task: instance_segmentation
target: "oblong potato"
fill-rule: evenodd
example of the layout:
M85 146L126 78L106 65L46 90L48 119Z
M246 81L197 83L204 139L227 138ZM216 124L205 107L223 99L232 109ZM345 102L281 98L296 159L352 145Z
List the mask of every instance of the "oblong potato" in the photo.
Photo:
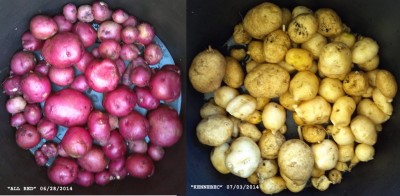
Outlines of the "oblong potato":
M241 86L242 86L244 79L244 72L240 64L237 60L232 57L225 57L226 65L226 69L225 74L223 80L227 85L233 88L238 88Z
M332 108L332 112L330 116L330 119L333 125L340 127L345 127L349 125L351 120L351 117L354 112L356 108L356 105L355 100L348 96L344 96L337 99Z
M350 126L351 130L353 133L356 142L370 145L374 145L376 143L377 139L377 134L375 124L367 117L362 115L358 115L352 119Z
M387 121L387 120L391 117L380 110L376 104L370 99L366 98L367 99L363 99L358 103L357 108L357 114L360 114L366 116L370 119L376 124L381 124Z
M199 124L197 125L196 130L197 137L200 143L210 146L218 146L223 144L230 140L232 134L233 128L233 124L231 120L227 117L223 115L217 114L215 115L209 116L201 120Z
M245 136L250 138L256 142L259 140L262 134L259 130L256 125L250 123L244 122L240 123L238 125L240 136Z
M273 31L281 27L282 23L282 11L280 7L272 3L264 2L254 7L247 12L243 20L243 27L252 37L257 39L261 39L268 34Z
M396 80L393 74L386 70L380 69L376 74L376 87L381 91L384 96L390 99L392 99L396 96L398 87L397 84Z
M309 71L299 71L291 80L290 82L289 89L290 94L292 95L294 100L300 101L304 101L313 99L317 94L319 89L319 80L317 76L313 73Z
M247 94L241 94L232 99L228 104L226 108L226 111L233 116L237 118L242 120L246 118L255 111L256 105L256 99L253 97Z
M313 99L301 102L299 105L295 105L294 107L297 117L300 118L301 122L303 122L303 125L312 124L319 124L328 123L331 112L331 106L325 99L320 96L317 96L313 98Z
M233 99L239 95L239 91L234 88L227 86L222 86L215 90L214 95L214 100L216 104L217 105L223 108L226 108L229 102Z
M274 133L278 131L285 123L286 119L286 112L283 106L274 102L269 102L265 107L262 113L262 120L264 127L272 131L272 133Z

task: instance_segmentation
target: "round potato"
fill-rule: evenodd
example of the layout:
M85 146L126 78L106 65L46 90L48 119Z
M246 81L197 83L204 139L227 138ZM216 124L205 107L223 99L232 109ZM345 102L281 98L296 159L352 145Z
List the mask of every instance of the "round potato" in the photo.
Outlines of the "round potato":
M377 134L375 124L367 117L362 115L358 115L352 119L350 126L352 132L355 138L355 141L359 143L365 143L363 144L373 145L376 143L377 139Z
M217 105L223 108L226 108L229 102L233 99L239 95L239 91L234 88L227 86L222 86L215 90L214 95L214 100L216 104Z
M256 67L259 63L258 63L253 60L249 60L251 61L247 62L245 67L247 74L249 72Z
M354 34L347 32L343 32L337 36L335 36L332 40L332 41L337 42L341 42L345 44L350 48L352 48L356 41L356 36Z
M350 72L352 67L351 54L350 48L346 44L339 42L332 42L325 45L322 49L319 58L318 65L318 69L324 76L332 78L344 79L345 75Z
M225 57L226 64L226 68L225 75L223 79L224 83L233 88L239 88L243 83L245 73L244 72L240 64L237 60L232 57Z
M276 132L285 124L286 118L286 112L283 106L274 102L269 102L265 107L262 113L262 121L265 128L271 130L273 134L274 133Z
M376 124L381 124L387 121L390 117L390 116L386 114L381 110L378 107L371 99L365 98L367 99L363 99L358 103L357 108L357 114L363 115L367 117L373 121L375 125Z
M386 70L382 70L384 69L380 70L376 73L376 87L381 91L384 96L390 99L392 99L396 96L398 87L397 84L396 80L393 74Z
M372 98L374 102L381 111L390 116L393 112L393 107L391 103L392 100L384 96L382 92L377 88L375 88L372 93Z
M323 124L328 122L331 112L331 106L325 99L320 96L317 96L313 98L313 99L301 102L299 105L295 105L294 108L296 113L292 115L298 117L300 121L303 125L312 124Z
M240 44L249 44L252 39L251 35L250 35L245 31L242 23L238 23L240 24L235 25L233 35L233 39L235 43Z
M305 6L300 6L302 5L298 6L297 6L293 8L292 13L292 18L294 18L302 14L313 14L313 11L309 8Z
M311 38L301 44L301 48L308 50L313 56L314 59L318 59L321 51L323 47L327 44L327 38L318 33L315 33Z
M248 44L248 49L247 53L250 57L253 60L258 63L262 63L265 62L263 46L263 42L254 40Z
M338 163L341 162L347 162L351 160L354 156L354 143L347 145L340 145L338 146L339 152L339 156Z
M367 37L362 37L361 39L356 42L352 48L352 62L358 64L362 64L370 60L375 57L378 53L379 49L379 47L376 41L371 38Z
M317 94L319 89L319 80L317 76L313 73L309 71L299 71L291 80L290 82L289 89L290 94L292 95L294 100L300 101L304 101L313 99Z
M318 143L324 140L326 135L326 133L325 128L321 125L306 125L300 127L301 129L302 136L304 140L310 143Z
M353 71L349 73L348 73L343 81L343 88L346 93L347 94L351 96L360 96L365 95L363 94L367 92L369 86L368 79L367 75L364 72L360 71Z
M256 125L250 123L244 122L240 123L238 125L240 136L245 136L250 138L256 142L259 140L262 134L259 130Z
M258 146L261 152L261 154L262 158L269 159L276 159L278 156L279 150L281 146L285 141L286 140L282 133L279 132L273 133L269 130L264 130L266 131L263 131L262 135L258 142Z
M212 164L217 171L223 174L227 174L230 173L229 169L225 167L227 166L225 164L226 152L227 152L229 148L229 144L227 143L222 144L222 145L214 147L210 154L210 159Z
M300 101L294 99L293 95L288 91L286 92L279 97L279 103L286 109L290 111L294 111L293 105L298 105Z
M247 74L244 81L244 86L253 97L258 97L273 98L278 97L284 93L288 90L290 77L289 73L284 69L278 65L274 64L260 64Z
M361 143L362 144L358 144L355 149L355 155L360 161L365 162L372 160L375 153L375 150L373 146Z
M287 51L290 47L291 42L289 36L283 31L279 29L272 32L265 37L263 44L263 49L265 61L269 63L277 63L283 60Z
M319 143L312 144L311 148L312 150L315 161L315 166L318 168L322 170L329 170L334 168L335 167L338 160L339 155L339 151L337 146L336 143L329 139L326 139Z
M258 177L261 182L276 175L278 171L278 167L277 163L275 159L271 160L267 159L261 162L256 171Z
M343 26L342 22L340 18L334 10L327 8L321 8L317 10L316 9L315 14L318 24L318 33L319 33L324 36L328 37L332 37L340 34L343 30Z
M318 29L318 25L317 20L314 15L314 14L305 13L303 14L297 15L291 22L289 25L288 30L288 34L291 40L296 43L303 43L310 39L317 31Z
M256 105L256 99L253 97L247 94L241 94L232 99L228 104L226 108L226 111L233 116L237 118L242 120L245 119L251 114L255 111Z
M335 103L337 99L345 95L345 93L343 89L343 85L341 81L339 79L325 78L320 82L320 84L318 94L324 98L324 99L330 103Z
M234 48L230 50L230 56L235 59L239 61L242 61L246 56L246 50L243 48Z
M285 182L282 177L278 176L273 176L273 177L266 179L258 184L260 185L260 189L263 193L268 194L275 194L280 192L287 188Z
M230 140L232 134L233 128L233 124L231 120L227 117L226 116L217 114L218 115L215 115L209 116L200 121L201 122L197 125L196 130L197 137L200 143L210 146L219 146L225 143Z
M217 114L226 115L226 113L225 109L215 104L214 99L211 100L207 102L201 107L200 112L200 116L203 118L205 118L212 115Z
M311 53L307 50L299 48L292 48L287 51L285 58L286 63L287 63L293 66L296 70L301 71L303 71L310 70L313 65L313 57Z
M243 27L253 38L257 39L261 39L268 34L273 31L281 27L282 23L282 12L280 7L272 3L264 2L254 7L247 12L243 20Z
M365 71L370 71L375 69L378 68L380 61L379 57L377 54L376 56L369 60L363 63L359 64L356 65L362 70Z
M355 140L355 138L349 126L344 127L332 126L331 131L332 139L339 145L346 145L353 144Z

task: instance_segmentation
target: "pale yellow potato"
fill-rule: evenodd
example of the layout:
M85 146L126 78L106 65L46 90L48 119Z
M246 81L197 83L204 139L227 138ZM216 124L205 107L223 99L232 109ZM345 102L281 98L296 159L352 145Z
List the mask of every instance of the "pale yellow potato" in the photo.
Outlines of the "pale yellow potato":
M268 34L273 31L281 27L282 23L282 12L280 7L272 3L264 2L252 8L248 11L244 17L243 22L243 27L253 38L257 39L261 39Z
M363 98L362 96L352 96L353 99L357 105L360 103Z
M231 57L225 57L226 64L226 68L225 75L223 79L223 82L229 86L233 88L238 88L242 86L244 79L245 74L239 62L235 59Z
M352 62L356 64L362 64L370 60L375 57L378 53L379 49L379 46L376 41L371 38L367 37L363 37L360 39L353 45L352 50Z
M227 86L222 86L215 90L214 95L214 100L216 104L217 105L225 109L230 101L239 95L239 91L234 88Z
M232 121L227 117L223 115L218 114L216 115L209 116L201 120L199 124L197 125L196 130L197 137L200 143L210 146L218 146L223 144L229 141L231 137L232 133L233 125Z
M354 143L346 145L340 145L338 146L339 152L339 157L338 161L341 162L348 162L353 158L355 154L354 149Z
M345 93L343 89L343 85L341 81L339 79L325 78L321 80L318 93L321 96L325 99L330 103L334 103L338 100L337 99L345 95Z
M254 40L248 44L248 49L247 53L250 57L253 60L258 63L263 63L265 62L263 46L263 42Z
M352 171L350 170L357 165L360 161L357 156L354 156L350 161L349 168L348 166L348 171Z
M256 100L257 105L256 108L257 110L261 110L264 109L265 105L269 103L270 99L269 98L261 97L257 97Z
M381 124L387 121L390 117L390 116L386 114L381 110L378 107L371 99L365 98L367 99L363 99L358 103L357 108L357 114L363 115L371 119L374 124Z
M346 76L346 74L350 72L352 67L351 55L351 51L349 47L345 44L340 42L332 42L325 45L322 49L320 53L318 64L318 70L326 77L342 79Z
M321 8L317 10L316 9L315 14L318 24L318 32L322 35L327 37L331 37L339 35L343 30L343 26L342 22L340 18L335 11L329 8Z
M345 44L350 48L355 44L356 40L356 36L354 34L347 32L343 32L333 38L332 41L337 42L341 42Z
M297 105L300 101L294 99L292 93L291 95L289 91L286 92L279 97L279 103L286 109L290 111L294 111L293 105Z
M256 99L253 97L247 94L242 94L237 96L230 101L226 107L226 111L233 116L241 120L246 118L255 111L256 105Z
M222 144L222 145L214 147L210 154L210 159L212 164L217 171L223 174L227 174L231 172L229 170L225 165L226 152L227 152L229 148L229 144L227 143Z
M361 96L365 93L367 92L369 86L368 77L364 72L360 71L353 71L349 73L348 73L343 81L343 88L346 93L347 94L351 96Z
M373 158L375 154L375 150L373 146L371 145L369 145L361 143L357 145L355 149L355 156L362 162L367 162L373 159Z
M331 131L332 139L339 145L346 145L353 144L355 140L355 136L354 136L352 131L350 127L346 126L347 127L342 127L332 126Z
M225 74L225 68L226 64L224 56L218 51L209 47L210 48L197 54L194 58L188 72L190 81L194 89L202 93L209 93L214 91L221 86L222 81Z
M322 170L316 167L314 167L313 170L311 177L312 177L316 178L321 176L325 174L325 170Z
M225 109L215 104L215 103L214 99L211 99L211 100L207 102L201 107L200 112L200 116L203 118L205 118L212 115L217 114L226 115L226 113Z
M380 61L379 57L377 54L376 56L369 60L361 64L357 64L357 65L361 70L366 71L371 71L377 68L378 68Z
M260 64L247 74L245 78L244 85L248 91L250 95L254 97L258 97L273 98L278 97L288 90L290 77L289 73L284 69L278 65L274 64Z
M328 42L326 38L327 37L325 37L318 33L315 33L312 37L305 42L301 44L301 48L308 50L313 56L314 59L318 59L320 55L320 53L322 49Z
M244 119L243 119L244 121L255 125L260 123L261 121L262 123L262 116L260 111L259 110L255 110L254 112L249 115Z
M247 181L251 184L255 185L259 184L258 176L257 175L255 171L254 173L247 178Z
M251 35L249 34L245 31L242 23L238 23L240 24L235 25L233 35L233 39L235 43L240 44L249 44L252 39Z
M245 58L247 54L246 55L246 50L243 48L234 48L230 50L230 56L235 59L239 61L241 61Z
M375 124L367 117L363 115L358 115L352 119L350 126L352 132L355 138L355 141L359 143L365 143L363 144L373 145L376 143L377 139L377 134Z
M278 176L273 176L273 177L266 179L259 184L260 188L261 191L265 194L275 194L280 192L286 189L286 184L282 177Z
M320 191L324 191L327 190L332 182L330 181L326 175L323 175L317 178L313 178L311 179L311 183L313 187Z
M323 170L329 170L334 168L335 167L339 157L339 151L336 143L333 141L329 139L325 139L320 143L315 143L311 145L311 148L315 162L315 166L320 169Z
M287 8L281 8L282 12L282 26L285 26L286 30L289 24L292 19L292 15L291 11Z
M311 68L310 67L309 71L315 74L319 73L318 72L318 65L316 61L313 61Z
M328 178L332 183L333 184L337 184L341 183L342 179L342 174L339 170L333 169L331 170L330 170L328 174Z
M351 120L351 117L354 112L356 108L356 104L354 100L351 97L347 96L343 96L339 98L338 98L332 107L332 112L330 116L330 121L331 119L332 124L338 127L345 127L349 125Z
M262 134L256 126L256 125L250 123L244 122L238 124L239 132L239 136L245 136L250 138L256 142L259 140Z
M289 36L285 32L280 29L277 29L269 34L264 38L263 45L263 55L266 62L271 63L277 63L283 60L285 56L286 53L290 47L291 43Z
M288 34L291 40L296 43L303 43L310 39L318 30L318 23L316 17L312 14L306 13L302 13L304 14L297 15L290 23L288 29Z
M292 180L285 175L283 174L281 174L282 179L285 181L285 184L288 190L293 193L297 193L301 191L306 187L307 183L308 182L297 182L293 180Z
M390 116L393 112L393 107L391 103L392 99L390 99L384 96L382 92L377 88L375 88L372 93L372 98L374 102L381 111Z
M373 87L369 85L369 86L365 93L360 97L365 98L371 98L373 93L374 87Z
M313 73L309 71L299 71L291 80L290 82L289 89L290 94L292 95L294 100L299 101L305 101L313 99L317 94L319 89L319 80L317 76Z
M278 166L276 160L274 159L272 160L266 159L261 162L256 171L258 177L260 182L261 182L276 175L278 171Z
M368 79L370 87L371 86L376 87L376 78L377 74L380 69L377 69L373 70L366 72Z
M303 71L310 70L313 64L313 57L312 55L308 50L299 48L292 48L288 50L285 57L285 62L291 65L297 70L299 71Z
M328 122L331 112L331 106L325 99L320 96L317 96L313 98L313 99L301 102L299 105L294 105L294 107L297 117L305 124L323 124Z
M281 134L285 134L286 133L288 128L287 127L285 123L279 130L279 131Z
M349 171L349 165L345 162L341 162L339 161L335 167L335 169L339 170L337 171L345 172Z
M277 64L280 66L290 73L292 73L296 71L296 69L290 64L284 61L282 61Z
M396 96L398 87L397 84L396 79L392 73L386 70L380 69L376 74L376 87L381 91L384 96L390 99L392 99Z
M253 60L249 60L251 61L247 62L245 67L247 74L249 72L256 67L259 63L258 63Z
M232 121L233 125L232 133L232 137L238 137L239 135L239 125L241 122L241 120L233 116L229 115L228 114L228 118Z
M326 133L325 128L321 125L304 125L306 126L301 126L301 130L302 136L304 140L310 143L318 143L324 140L326 135Z
M285 124L286 118L286 112L284 108L284 107L279 104L274 102L271 102L267 104L263 110L262 115L262 121L265 128L271 130L273 134L274 133L276 132Z
M292 17L293 19L299 15L304 14L313 14L313 11L309 8L305 6L299 5L301 6L297 6L293 8L292 13Z
M273 133L269 130L266 130L262 132L262 136L258 142L258 146L260 150L262 158L267 159L276 159L278 156L279 150L281 146L286 140L282 133L279 132Z

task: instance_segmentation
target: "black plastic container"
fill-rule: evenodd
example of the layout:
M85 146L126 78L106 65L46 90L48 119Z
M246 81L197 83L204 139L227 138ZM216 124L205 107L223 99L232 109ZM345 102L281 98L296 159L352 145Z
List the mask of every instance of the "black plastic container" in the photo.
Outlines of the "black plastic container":
M400 23L398 23L400 2L394 1L356 0L352 1L330 0L323 1L301 0L296 1L290 0L270 1L282 7L293 8L298 5L304 5L314 10L318 8L328 7L334 9L339 15L344 23L351 27L352 31L374 38L379 43L380 49L379 53L381 61L380 67L391 71L400 82L400 59L398 58L400 49ZM377 143L374 147L376 151L374 160L357 165L350 173L344 173L342 183L335 185L331 185L327 191L321 192L313 188L307 188L296 195L396 195L400 194L400 166L400 141L399 143L400 133L397 129L400 127L400 113L396 110L400 108L398 95L393 101L394 112L390 120L383 125L383 132L379 133ZM204 102L203 95L195 91L188 82L187 87L187 96L188 108L186 117L187 137L187 182L186 187L188 195L262 195L261 190L248 190L252 187L241 186L247 190L228 190L226 185L244 185L248 184L247 180L229 174L225 175L218 173L211 164L209 157L211 148L200 144L196 137L195 128L200 119L199 110ZM236 1L222 0L218 1L205 0L201 1L189 1L188 6L187 26L188 28L187 67L189 67L192 60L197 53L206 49L210 44L213 48L226 51L224 44L232 35L234 25L239 23L249 9L265 1L256 0ZM215 190L200 186L195 189L196 185L218 185ZM286 190L277 195L295 195ZM292 126L288 132L295 131Z
M129 177L121 181L114 181L105 186L96 185L89 188L85 188L74 185L63 188L68 190L55 190L54 185L48 180L45 167L38 167L29 151L22 150L15 144L15 129L9 125L9 116L5 109L6 94L1 93L0 98L0 122L1 126L0 137L0 156L0 194L183 194L185 190L185 134L175 146L166 149L166 157L161 161L155 163L156 170L154 175L149 179L141 180ZM180 66L183 73L185 73L186 51L186 0L169 1L159 0L132 1L128 0L115 0L111 1L105 0L111 9L121 8L143 21L147 21L154 25L157 35L167 47L173 57L176 64ZM4 80L9 74L9 63L13 54L22 49L20 38L23 33L28 30L30 17L39 14L55 15L61 13L64 5L69 2L79 5L92 3L92 1L62 0L63 1L42 0L32 1L26 0L0 1L0 23L2 27L0 31L0 38L2 47L0 57L0 81ZM24 191L24 187L36 187L31 191ZM181 116L185 115L184 105L182 103ZM12 191L19 187L20 191ZM41 191L46 188L51 191Z

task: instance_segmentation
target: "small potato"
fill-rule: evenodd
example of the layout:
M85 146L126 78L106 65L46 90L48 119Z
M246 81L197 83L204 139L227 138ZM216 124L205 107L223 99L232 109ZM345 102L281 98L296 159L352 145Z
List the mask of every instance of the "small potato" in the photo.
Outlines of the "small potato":
M238 90L228 86L222 86L215 90L214 95L214 100L217 105L223 108L226 108L229 102L233 99L239 95L239 94Z
M371 86L376 87L376 78L377 74L380 69L374 69L376 70L369 71L366 73L368 78L369 84Z
M324 191L327 190L332 182L324 175L321 176L317 178L313 178L311 179L311 183L313 187L320 191Z
M352 67L351 55L351 51L349 47L345 44L340 42L332 42L325 45L322 49L320 53L318 64L318 68L321 73L326 77L342 79L346 76L346 74L350 72Z
M233 116L239 119L244 119L246 118L255 111L256 105L256 100L255 98L251 96L246 94L241 94L243 95L239 95L232 99L228 104L226 108L226 111Z
M301 71L311 70L310 69L313 64L313 56L308 50L299 48L292 48L287 51L285 58L286 63L287 63L293 66L296 70Z
M375 69L378 68L380 60L378 55L376 55L376 56L369 60L363 63L359 64L358 65L359 68L364 71L370 71Z
M256 100L257 105L256 108L257 110L261 110L265 108L264 107L268 104L270 100L269 98L261 97L257 97Z
M286 184L282 177L278 176L273 176L273 177L266 179L259 184L260 186L260 190L265 194L275 194L280 192L286 189Z
M230 140L232 133L233 128L233 124L231 120L227 117L226 116L217 114L218 115L215 115L209 116L200 121L196 128L197 137L200 143L210 146L219 146L225 143Z
M323 47L327 44L327 38L318 33L315 33L312 37L305 42L301 44L301 48L308 50L313 56L314 59L318 59L321 51Z
M348 162L353 158L355 153L354 152L354 144L350 144L346 145L340 145L338 146L339 152L339 157L338 161L341 162Z
M320 84L318 94L328 101L330 103L334 103L338 100L337 99L345 95L345 93L343 89L343 85L341 81L339 79L325 78L320 82Z
M235 43L240 44L249 44L252 39L251 35L250 35L245 31L242 23L238 23L240 24L235 25L233 35L233 39Z
M289 73L284 69L278 65L274 64L260 64L246 75L244 83L245 88L248 90L249 94L254 97L258 97L273 98L278 97L288 90L290 77Z
M259 184L259 182L258 177L256 172L255 172L247 178L247 180L249 183L254 185Z
M262 135L258 142L258 146L261 152L261 154L262 158L267 159L275 159L278 157L278 153L281 146L285 141L285 137L280 132L276 132L274 135L270 130L265 130L267 131L263 131Z
M223 174L227 174L231 172L226 168L225 163L226 153L229 148L229 144L227 143L222 144L222 145L214 147L215 148L211 151L210 158L212 164L217 171Z
M256 110L254 112L249 115L244 119L243 119L244 121L255 125L259 124L262 120L262 116L260 111Z
M343 30L343 26L342 22L340 18L334 10L327 8L321 8L317 10L316 9L315 14L318 24L318 33L319 33L324 36L328 37L332 37L340 34Z
M305 13L303 14L297 15L290 23L288 29L288 34L291 40L296 43L303 43L310 39L316 32L317 34L318 27L318 23L316 18L313 14Z
M392 116L393 108L393 107L391 103L392 100L384 96L382 92L377 88L375 88L372 93L372 98L374 102L381 111L390 116L391 114Z
M282 23L282 12L280 7L272 3L264 2L254 7L247 12L243 20L243 27L253 38L257 39L261 39L268 34L273 31L281 27Z
M371 86L369 86L365 93L360 97L365 98L371 98L373 93L374 88Z
M325 174L325 170L322 170L316 167L314 167L313 170L311 177L312 177L316 178L321 176Z
M284 61L282 61L277 64L280 66L290 73L292 73L296 71L296 69L290 64Z
M301 191L306 187L307 183L307 182L298 183L298 182L292 180L283 174L281 175L283 179L285 182L286 186L288 190L294 193L297 193Z
M339 145L346 145L353 144L355 140L355 138L349 126L344 127L332 126L331 130L331 134L334 141Z
M282 12L282 25L286 27L287 27L292 19L292 15L291 11L287 8L281 8Z
M386 114L381 110L378 107L371 99L363 99L358 103L357 108L357 114L363 115L367 117L372 120L374 124L381 124L387 121L390 117L390 116Z
M345 127L349 125L351 120L351 117L354 112L356 108L356 104L354 100L350 97L348 96L344 96L337 99L332 108L332 112L330 116L330 121L331 119L332 124L338 127Z
M329 170L334 168L335 167L338 160L339 154L338 148L336 144L336 143L329 139L326 139L319 143L312 144L311 148L312 150L315 161L315 166L320 169L323 170Z
M349 171L349 167L347 163L345 162L341 162L339 161L335 167L335 169L342 172L346 172Z
M317 76L313 73L309 71L299 71L291 80L290 82L289 89L290 94L293 95L293 99L299 101L305 101L313 99L317 94L319 89L319 80Z
M349 166L348 171L352 171L350 170L357 165L360 161L357 156L354 156L350 161L350 162Z
M396 95L398 87L397 84L396 80L393 74L386 70L379 70L376 74L376 87L381 91L384 96L390 99L393 99Z
M234 48L230 50L230 56L238 61L242 61L246 56L246 50L243 48Z
M240 136L245 136L250 138L254 141L257 142L260 138L262 134L259 130L255 125L250 123L242 122L241 124L240 122L238 126L239 130Z
M217 114L226 115L226 113L225 109L221 107L216 105L213 99L207 102L201 107L200 112L200 116L203 118L205 118L212 115Z
M313 14L313 11L309 8L305 6L297 6L293 8L292 13L292 17L293 19L299 15L304 14Z
M228 118L232 121L233 125L232 133L232 137L238 137L239 135L239 125L241 122L241 120L233 116L229 115Z
M311 72L315 74L319 73L318 72L318 65L316 61L313 61L312 66L309 70Z
M263 42L263 55L265 59L266 62L271 63L277 63L283 60L285 56L286 53L290 47L291 42L289 36L283 31L279 29L272 32L266 36Z
M305 124L322 124L328 122L331 112L331 106L325 99L320 96L316 96L316 97L310 100L301 102L299 105L295 105L294 107L297 117L301 119L301 121Z
M293 105L295 105L299 104L300 101L294 99L293 95L288 91L286 92L279 97L279 103L286 109L290 111L294 111Z
M246 72L248 73L249 72L253 69L259 64L253 60L252 60L247 63L246 64L245 69L246 67Z
M251 59L258 63L264 63L265 61L263 50L263 42L254 40L248 44L248 50L247 54L249 55Z
M239 62L235 59L231 57L225 57L226 64L226 68L225 75L223 79L224 83L233 88L239 88L243 83L245 73L244 72Z
M251 139L243 136L236 139L232 142L230 147L226 154L225 164L232 174L243 178L247 178L255 172L259 165L262 160L260 155L260 151L256 143Z
M286 119L286 112L283 106L280 105L274 102L269 102L265 107L262 113L262 120L264 127L272 131L272 133L274 133L278 131L285 123Z
M372 160L374 156L375 152L374 146L361 143L362 144L358 144L355 149L355 154L358 159L363 162L366 162Z
M367 91L369 86L368 79L367 75L364 72L360 71L353 71L349 73L348 73L343 81L343 88L346 93L347 94L351 96L361 96Z
M352 48L352 62L356 64L362 64L370 60L378 54L379 48L379 47L376 41L371 38L367 37L362 37L361 39L356 42Z
M374 145L376 143L377 139L377 134L376 130L375 125L368 117L362 115L358 115L352 119L350 126L351 130L353 133L356 142L370 145Z
M356 38L354 34L347 32L343 32L337 36L335 36L332 40L332 41L337 42L341 42L345 44L350 48L355 44L356 40Z
M266 159L268 160L263 160L258 167L256 171L258 177L260 182L261 182L276 175L278 171L278 167L277 163L275 159L274 160L270 160Z
M324 127L320 125L304 125L306 126L301 126L301 130L303 139L308 142L311 143L318 143L324 140L326 135L326 132Z
M282 126L279 130L279 131L281 134L285 134L286 133L288 128L287 128L286 124Z
M225 69L226 64L224 56L218 51L209 47L209 49L201 52L195 56L189 69L189 78L192 85L194 89L202 93L207 93L212 92L221 86L221 83L225 74L226 67Z
M342 178L342 174L339 170L333 169L329 171L328 176L329 180L333 183L331 184L337 184L341 183Z

